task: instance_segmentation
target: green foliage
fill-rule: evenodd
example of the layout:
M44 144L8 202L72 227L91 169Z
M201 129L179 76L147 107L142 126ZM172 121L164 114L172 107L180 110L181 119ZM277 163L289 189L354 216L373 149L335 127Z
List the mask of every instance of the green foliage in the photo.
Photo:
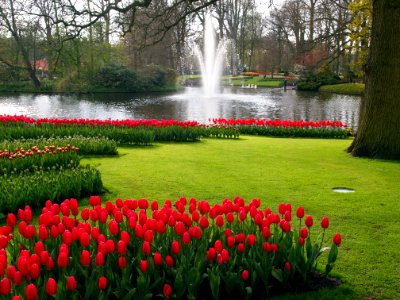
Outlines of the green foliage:
M134 71L127 68L126 66L114 64L110 64L99 69L97 73L94 76L91 82L94 86L99 86L113 89L114 88L121 89L125 89L128 91L134 91L139 89L138 84L139 86L139 82L138 75Z
M33 173L25 172L17 174L5 174L0 177L0 209L2 213L10 212L14 212L19 208L29 205L33 208L42 206L48 199L59 201L72 197L77 198L94 194L98 194L102 192L102 182L99 171L88 166L84 167L79 166L71 169L57 168L53 167L50 171L38 170Z
M126 66L114 64L110 64L99 69L92 79L91 82L92 87L89 89L114 89L122 91L133 92L151 91L153 90L157 91L161 88L165 88L168 86L175 86L176 76L174 71L165 69L161 66L155 65L150 65L139 71L135 71L126 67Z
M353 71L357 77L364 77L364 66L368 57L370 41L372 20L372 0L354 0L349 3L348 8L351 14L351 20L347 25L349 32L349 37L352 43L350 43L352 51L358 53L357 57L356 55L357 60L353 61L350 65Z
M345 84L325 85L321 86L319 90L323 92L341 93L346 94L360 94L364 93L365 85L366 84L350 83L343 83Z
M324 70L323 72L316 73L312 73L310 72L306 74L302 77L299 80L297 84L297 89L300 90L314 91L318 90L320 86L338 83L340 80L339 76L336 75L332 72L328 70Z
M349 130L345 130L338 128L310 128L288 127L279 127L257 126L253 126L243 125L237 127L240 134L257 135L265 136L284 137L296 137L323 138L333 138L344 139L349 136Z

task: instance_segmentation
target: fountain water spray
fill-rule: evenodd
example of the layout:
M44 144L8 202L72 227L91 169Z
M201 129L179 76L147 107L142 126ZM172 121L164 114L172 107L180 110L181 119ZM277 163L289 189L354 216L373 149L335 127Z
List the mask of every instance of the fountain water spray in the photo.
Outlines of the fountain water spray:
M206 96L209 96L218 93L221 79L222 71L222 67L224 58L225 50L225 42L221 41L217 44L214 28L212 22L212 18L210 14L207 14L205 19L204 38L203 36L204 44L204 49L202 54L199 47L195 47L196 54L200 65L202 78L203 91Z

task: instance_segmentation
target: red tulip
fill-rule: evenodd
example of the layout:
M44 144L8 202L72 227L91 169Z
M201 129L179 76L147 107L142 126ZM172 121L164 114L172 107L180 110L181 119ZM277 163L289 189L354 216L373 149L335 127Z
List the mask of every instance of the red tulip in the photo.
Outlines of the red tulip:
M172 253L176 255L180 253L180 245L178 241L174 240L172 243L171 248Z
M90 237L88 233L84 232L83 232L80 237L80 242L83 247L88 247L90 244Z
M118 266L121 270L122 269L126 268L127 264L127 261L125 257L123 256L122 256L118 258Z
M270 243L266 242L264 242L263 245L263 251L266 252L270 253L271 251L271 247Z
M96 255L95 260L95 264L98 266L104 266L105 262L105 258L103 254L104 253L98 252Z
M141 260L139 266L140 270L145 273L146 272L147 272L148 265L148 261L146 260Z
M216 248L209 248L207 252L207 261L211 262L212 261L215 259L217 253L215 249Z
M223 260L224 263L228 263L230 259L230 257L229 252L225 249L224 248L221 252L221 256Z
M31 263L30 270L30 277L33 279L37 279L40 275L40 268L38 264L34 263L32 265Z
M304 217L304 208L300 206L301 207L298 207L296 214L297 218L301 218L300 219Z
M233 223L234 219L234 215L230 212L226 215L226 219L228 223Z
M328 217L323 217L321 223L321 227L325 229L327 229L329 226L329 221Z
M308 228L309 227L313 226L313 220L312 216L307 216L305 220L305 224Z
M57 263L60 268L66 268L68 264L68 254L65 252L60 252L58 256Z
M98 282L98 286L100 290L102 290L106 289L107 285L107 278L103 276L99 278Z
M117 250L118 254L123 255L125 255L127 251L127 245L124 241L120 240L119 242L118 240L117 246ZM151 252L151 247L150 250Z
M89 199L89 204L94 207L95 206L100 205L101 203L101 198L98 196L91 196Z
M285 214L286 210L286 205L282 203L280 203L278 209L280 214L283 215Z
M206 216L202 216L204 217L201 217L200 222L199 224L202 229L208 228L209 224L208 218Z
M16 225L17 221L16 216L14 214L10 213L7 214L7 218L6 222L8 226L13 227Z
M74 276L69 276L67 279L66 284L68 292L69 291L74 291L77 287L77 282Z
M185 246L186 245L190 244L191 240L191 238L190 233L186 231L183 235L182 238L182 242Z
M32 284L27 285L25 292L25 294L26 300L36 300L38 296L38 293L37 288L34 284L30 283Z
M7 277L12 280L14 279L14 276L16 272L16 269L14 265L9 265L7 269Z
M21 273L24 276L28 274L30 269L30 265L28 259L24 256L20 256L17 260L17 267L18 269Z
M255 244L256 238L257 237L253 234L249 234L247 237L247 244L251 247Z
M154 265L161 265L162 263L162 256L159 252L155 252L157 253L154 253L154 259L153 257L154 263Z
M82 265L82 266L86 267L90 265L91 261L90 252L86 250L82 250L81 254L80 261Z
M118 234L119 230L119 228L118 224L115 220L111 220L109 223L109 227L110 233L114 235L114 236Z
M308 232L307 228L304 227L300 229L300 237L304 239L308 237Z
M333 243L338 246L341 244L341 237L340 233L336 233L333 238Z
M123 230L120 235L122 241L124 241L126 245L129 245L131 239L130 235L127 231Z
M7 295L11 293L11 283L9 279L7 278L3 278L0 282L0 295Z
M165 262L168 267L173 267L174 263L174 261L173 257L168 255L168 256L165 257Z
M57 292L57 283L53 278L49 278L46 284L46 290L47 294L52 296L56 294Z
M169 284L165 283L163 287L163 293L164 297L169 298L169 296L170 296L172 292L172 288Z
M217 253L220 253L222 251L223 247L221 240L216 240L214 244L214 248Z
M88 208L84 208L83 210L82 208L81 215L82 219L85 221L87 221L89 219L90 213L89 209Z
M291 265L289 261L288 260L285 264L285 268L289 273L291 269Z
M142 250L145 255L149 255L151 252L151 246L149 242L145 241L144 241L142 246Z
M248 270L243 270L241 276L241 277L243 281L247 281L248 280L249 274Z
M235 240L233 236L228 236L227 239L227 245L230 249L231 248L235 245Z

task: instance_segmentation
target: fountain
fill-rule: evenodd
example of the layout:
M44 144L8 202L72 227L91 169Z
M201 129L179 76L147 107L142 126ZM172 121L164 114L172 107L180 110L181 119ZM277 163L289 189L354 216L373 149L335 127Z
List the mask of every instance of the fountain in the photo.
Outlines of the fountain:
M201 70L203 91L205 96L211 96L218 93L221 79L222 71L222 66L224 58L225 50L225 42L221 41L217 44L216 40L215 31L212 22L212 18L210 14L207 14L205 19L204 38L203 36L204 49L202 54L199 47L195 47L195 49L200 66Z

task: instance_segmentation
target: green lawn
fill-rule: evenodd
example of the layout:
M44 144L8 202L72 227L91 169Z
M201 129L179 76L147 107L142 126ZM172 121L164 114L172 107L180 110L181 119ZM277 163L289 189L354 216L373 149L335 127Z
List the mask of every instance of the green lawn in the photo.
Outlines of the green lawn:
M261 76L247 77L247 79L243 79L243 75L238 78L232 77L232 80L228 82L226 80L227 84L232 84L235 86L240 86L243 84L247 85L250 84L254 84L258 86L259 87L282 87L283 85L283 80L277 79L271 79L269 78L265 79Z
M283 296L288 299L400 299L400 224L398 220L400 212L400 163L353 158L343 151L350 145L351 140L288 139L242 136L239 140L229 140L207 139L197 143L173 144L157 144L151 147L119 147L119 157L98 158L94 157L83 159L82 163L89 163L96 166L100 169L105 186L113 193L105 198L113 199L117 197L133 199L143 197L163 201L167 199L175 200L182 195L219 203L226 197L232 199L236 195L244 197L248 201L255 197L261 198L263 207L270 206L276 213L279 202L291 202L293 206L303 205L308 213L320 220L325 214L331 218L330 237L336 232L342 233L343 243L339 251L339 257L332 274L344 282L337 290L323 290L304 294ZM332 193L331 188L341 186L354 188L356 193L346 194Z
M345 84L341 84L329 85L321 86L319 90L323 92L343 93L344 94L362 94L364 91L365 86L364 84L354 83L343 83Z

